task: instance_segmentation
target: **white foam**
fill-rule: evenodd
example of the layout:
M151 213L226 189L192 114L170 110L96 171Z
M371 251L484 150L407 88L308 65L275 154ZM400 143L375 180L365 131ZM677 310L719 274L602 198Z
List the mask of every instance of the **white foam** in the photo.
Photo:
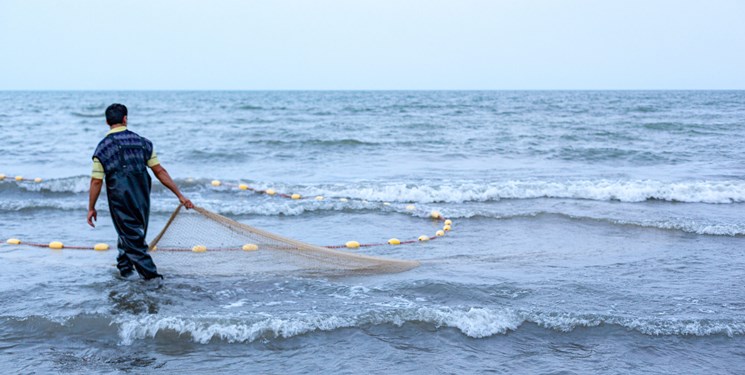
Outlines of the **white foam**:
M246 302L246 300L242 299L241 300L231 303L221 306L224 309L230 309L244 306Z
M239 342L251 342L265 335L287 338L313 331L324 331L353 326L355 322L335 316L322 317L282 318L265 318L252 323L233 323L220 319L211 322L212 319L193 319L177 317L167 317L163 318L153 315L122 323L119 330L122 344L129 345L135 340L150 337L155 337L159 332L172 331L180 335L189 334L194 342L205 344L214 339L224 340L230 343Z
M299 193L305 196L343 197L376 202L455 203L509 199L556 198L632 202L642 202L650 199L692 203L734 203L745 202L745 181L735 180L697 180L679 181L590 179L567 180L530 180L438 182L429 182L416 184L401 182L364 182L349 184L306 186L296 186L277 183L264 183L258 182L252 185L257 188L271 187L278 191L289 193ZM42 191L84 193L88 191L89 179L86 175L49 180L38 184L27 182L18 184L19 188L30 191ZM235 190L235 194L246 194L246 192ZM224 186L223 191L234 191Z
M745 202L745 181L729 180L717 181L701 180L679 181L586 179L579 180L513 180L486 182L468 181L448 183L434 182L414 184L410 183L368 182L338 185L300 186L273 186L278 190L301 193L305 196L343 197L375 202L460 203L472 201L482 202L509 199L555 198L632 202L640 202L648 200L658 200L695 203L728 203Z
M477 216L504 220L525 217L535 217L541 215L556 215L575 220L587 220L605 222L611 223L617 225L626 225L658 229L673 230L704 235L729 236L740 236L745 235L745 223L741 222L713 222L708 219L694 219L683 217L670 217L662 219L621 219L610 217L606 217L599 215L578 215L568 214L558 211L546 211L542 210L513 214L503 214L481 210L477 211L449 210L448 217L452 219L465 218L469 218Z
M613 324L648 335L659 336L708 336L721 334L729 336L740 335L745 335L745 322L720 321L705 319L698 320L690 319L657 319L593 315L579 315L564 313L562 314L526 314L526 320L537 324L543 327L568 332L578 327L595 327L604 324Z
M711 223L692 221L683 219L677 220L642 220L638 221L630 220L610 220L615 224L640 226L642 227L663 229L676 230L684 232L705 235L728 236L740 236L745 235L745 223Z
M469 337L478 338L482 338L505 333L510 330L515 330L523 323L523 319L515 312L511 310L495 310L473 307L466 311L448 308L420 308L416 313L417 317L411 320L421 320L425 322L433 323L438 327L443 326L456 328Z
M518 328L522 321L516 313L507 310L498 312L483 308L471 308L467 310L443 308L420 307L411 309L400 309L392 311L374 312L348 317L331 315L319 316L305 315L288 318L267 316L258 313L253 322L234 322L217 317L162 317L151 315L121 322L119 332L122 343L128 345L138 339L153 338L159 333L170 331L182 335L189 335L194 342L205 344L215 339L231 342L251 342L265 336L288 338L314 331L327 331L371 324L391 324L400 326L408 322L423 322L433 324L438 327L449 327L456 328L470 337L481 338L504 333Z
M18 183L18 188L24 190L36 192L47 191L58 193L88 193L90 186L90 176L73 176L75 177L70 177L46 180L39 183L27 181L21 182Z
M264 337L275 337L288 338L316 331L329 331L344 328L389 324L400 326L409 323L421 322L431 324L438 328L444 327L455 328L468 337L484 338L516 330L526 322L534 323L542 327L567 333L578 327L596 327L609 324L616 325L648 335L680 335L684 336L735 335L745 335L745 322L683 319L649 319L587 314L522 312L509 309L493 309L481 307L460 308L442 307L423 307L412 304L408 307L371 311L352 316L298 314L287 317L279 317L264 313L258 313L249 318L225 318L217 316L165 317L154 315L135 317L119 322L119 333L122 344L129 345L138 340L155 337L168 332L189 336L192 341L205 344L213 340L222 340L230 343L241 342L251 342Z

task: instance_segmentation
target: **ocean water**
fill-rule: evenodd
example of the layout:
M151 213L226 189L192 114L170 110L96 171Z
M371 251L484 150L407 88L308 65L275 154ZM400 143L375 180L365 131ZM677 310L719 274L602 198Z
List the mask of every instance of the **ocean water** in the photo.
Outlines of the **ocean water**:
M353 250L364 254L421 261L421 266L404 273L376 275L329 275L274 271L203 274L192 272L209 265L210 254L153 255L166 280L160 287L116 278L115 253L0 245L0 368L9 373L155 373L168 371L206 373L442 373L615 374L744 373L745 359L745 91L535 91L433 92L0 92L0 172L9 177L0 182L0 237L35 242L61 241L72 246L116 241L104 197L98 201L99 226L92 230L85 222L91 153L107 130L102 111L113 101L128 105L130 129L152 140L163 165L194 203L239 221L314 244L374 243L433 234L442 224L427 218L433 209L454 221L453 230L437 241ZM149 238L162 228L178 201L155 182ZM328 199L296 201L209 185L212 179ZM41 183L14 181L15 175L44 178ZM251 261L238 252L234 264Z

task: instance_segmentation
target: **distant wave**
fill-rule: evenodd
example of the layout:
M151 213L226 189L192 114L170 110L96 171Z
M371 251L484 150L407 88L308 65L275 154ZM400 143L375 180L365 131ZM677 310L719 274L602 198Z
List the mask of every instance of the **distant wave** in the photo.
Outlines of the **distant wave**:
M610 315L576 314L565 313L557 314L533 313L526 316L526 321L538 324L543 327L565 332L571 331L579 327L598 327L602 325L616 325L639 332L646 335L659 336L701 336L724 335L728 336L745 335L745 321L735 321L728 319L663 319L614 316Z
M246 105L241 105L237 107L238 109L243 110L261 110L265 108L255 105L244 104Z
M682 219L683 220L648 220L640 221L616 219L605 219L591 218L591 220L603 221L618 225L626 225L667 230L675 230L690 233L705 235L734 236L745 236L745 223L719 223L699 222Z
M348 106L341 109L342 112L355 113L359 113L372 112L379 108L361 107Z
M643 126L644 128L652 130L669 131L674 131L685 130L686 125L682 123L666 122L650 122L648 123L644 123Z
M558 149L549 156L553 159L557 159L571 161L575 160L596 162L603 161L615 161L622 160L646 164L668 162L673 162L671 156L645 150L641 150L627 149L615 147L583 147L567 146Z
M308 187L303 189L313 194L348 197L376 201L435 203L460 203L472 201L497 201L503 199L519 199L552 198L631 202L642 202L650 200L657 200L675 202L724 204L745 202L745 181L698 181L668 182L649 180L613 180L599 179L594 180L545 181L537 180L517 180L483 183L470 182L438 184L414 184L400 183L358 184L312 188Z
M381 144L377 142L364 141L352 138L345 138L341 139L315 139L293 140L257 140L245 142L247 144L259 144L269 146L289 146L293 145L302 146L320 146L325 147L348 146L366 145L375 146Z
M271 187L278 191L297 193L307 196L322 195L329 197L344 197L379 202L450 203L498 201L505 199L525 199L550 198L629 202L633 203L654 200L674 202L693 203L725 204L745 202L745 181L730 180L720 181L701 180L697 181L668 182L651 180L616 180L598 179L596 180L576 180L558 181L536 180L513 180L483 183L475 182L437 183L387 183L365 182L345 184L306 186L296 186L278 183L257 182L251 185L260 189ZM20 190L41 192L74 193L84 193L88 191L89 176L77 176L65 178L47 180L40 183L7 181L0 182L0 191ZM181 178L175 181L187 188L209 188L209 178L185 179ZM221 187L217 190L230 191L228 187ZM238 195L246 192L231 190Z
M72 116L84 118L102 118L105 116L103 112L91 113L89 113L77 112L74 111L70 113Z
M13 181L9 178L4 181L0 181L0 191L22 191L41 192L64 193L81 193L88 192L90 185L90 176L75 176L45 180L40 183L30 182L32 181L17 182Z
M703 235L734 236L745 236L745 223L722 223L700 222L682 218L677 220L673 219L659 220L650 219L648 220L637 220L574 215L557 212L533 212L535 213L509 215L487 214L482 213L478 216L501 219L511 219L523 217L537 217L547 215L554 215L573 220L603 222L615 225L624 225L655 229L672 230ZM460 218L459 215L449 215L448 217L452 219Z
M553 208L542 205L524 210L505 210L503 206L478 204L510 200L552 198L561 199L629 202L634 203L655 200L674 202L728 204L745 202L745 181L691 181L674 183L646 180L621 181L603 180L585 180L558 182L544 181L507 181L482 184L476 183L423 183L417 184L362 182L346 184L294 185L282 184L250 183L252 187L260 190L272 187L279 192L298 193L305 197L325 196L325 200L306 199L298 201L263 195L236 189L237 181L230 186L212 187L208 178L192 179L177 179L177 183L200 205L224 215L298 216L310 213L337 211L361 211L391 213L427 218L432 210L438 210L450 219L477 218L505 220L556 215L565 219L678 231L703 235L732 236L745 236L745 223L739 220L731 221L665 215L644 217L619 211L607 213L588 211L579 214L569 208ZM88 192L89 176L77 176L66 178L47 180L40 183L7 181L0 182L0 191L6 195L0 202L0 211L38 211L53 210L76 211L85 209L86 200L81 196ZM173 201L160 198L171 194L157 182L154 187L152 213L167 214L173 210ZM105 199L101 199L101 209L105 209ZM406 208L410 204L414 204L414 210Z
M68 211L81 210L85 209L85 205L78 201L72 201L68 200L62 201L49 199L43 200L36 199L32 200L14 200L11 199L0 201L0 211L33 211L56 210Z
M649 113L656 112L660 111L660 109L651 105L637 105L639 106L632 107L627 110L628 112Z
M446 217L452 219L475 219L479 218L501 220L555 216L570 220L597 222L613 225L677 231L702 235L723 236L745 236L745 222L715 222L708 220L694 220L685 217L677 218L654 218L642 219L606 216L579 215L557 211L542 210L516 213L501 213L498 208L493 211L482 209L456 208L440 210ZM321 202L313 201L296 201L281 199L265 199L250 202L230 200L200 200L199 204L220 214L232 217L249 215L272 216L297 216L316 213L361 211L373 212L392 213L423 218L428 218L432 209L440 209L436 206L417 206L414 211L407 210L404 204L384 205L378 202L350 201L346 202L328 199ZM84 211L87 203L84 199L75 200L67 199L62 200L44 199L20 200L11 200L0 201L0 211L21 211L26 212L56 210L69 211ZM155 199L150 209L153 214L170 214L175 207L173 201ZM107 210L105 198L100 203L99 210Z
M745 236L745 222L735 222L731 223L694 220L689 218L637 219L581 215L577 215L556 211L538 211L506 214L499 212L491 212L480 209L445 209L441 212L449 219L461 219L480 218L506 220L522 218L535 218L554 215L571 220L600 222L615 225L678 231L703 235L728 236ZM315 212L340 211L346 210L389 212L425 218L429 218L430 212L437 206L418 207L413 211L407 210L405 206L400 204L386 206L373 202L360 202L352 201L346 202L334 201L314 202L307 204L289 201L275 202L265 202L249 204L222 204L216 201L208 204L209 208L222 214L229 215L295 216Z
M287 110L288 108L284 106L272 107L265 107L257 105L249 104L244 104L236 107L237 109L242 110L276 110L274 111L281 110Z

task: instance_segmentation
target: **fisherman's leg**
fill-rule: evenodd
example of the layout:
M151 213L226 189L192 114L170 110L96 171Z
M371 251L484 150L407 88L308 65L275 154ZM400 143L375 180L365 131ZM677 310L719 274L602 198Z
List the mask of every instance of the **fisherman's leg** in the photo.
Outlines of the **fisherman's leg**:
M142 277L146 279L150 279L158 277L163 278L157 271L157 268L148 252L148 248L146 243L144 237L134 237L120 236L120 244L123 245L124 253L127 258Z
M129 258L126 254L121 242L119 240L118 245L119 252L117 258L117 267L119 270L121 276L126 277L133 273L135 271L133 263L131 262Z
M149 198L146 194L140 195L134 194L142 189L131 188L127 194L119 195L109 194L109 205L113 221L119 237L119 248L123 251L124 255L138 273L146 279L161 277L149 253L145 237L148 223ZM132 186L133 182L121 180L121 185Z

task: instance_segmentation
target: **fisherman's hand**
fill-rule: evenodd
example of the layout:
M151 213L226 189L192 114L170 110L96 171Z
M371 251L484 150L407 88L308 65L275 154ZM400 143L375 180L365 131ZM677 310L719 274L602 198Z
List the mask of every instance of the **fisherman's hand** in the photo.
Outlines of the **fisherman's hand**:
M95 227L95 225L93 222L93 221L97 221L97 211L94 209L90 209L88 212L87 216L87 220L88 224L92 227Z
M182 205L188 209L190 209L194 208L194 206L192 202L187 198L183 196L182 196L178 198L180 199L179 200Z

